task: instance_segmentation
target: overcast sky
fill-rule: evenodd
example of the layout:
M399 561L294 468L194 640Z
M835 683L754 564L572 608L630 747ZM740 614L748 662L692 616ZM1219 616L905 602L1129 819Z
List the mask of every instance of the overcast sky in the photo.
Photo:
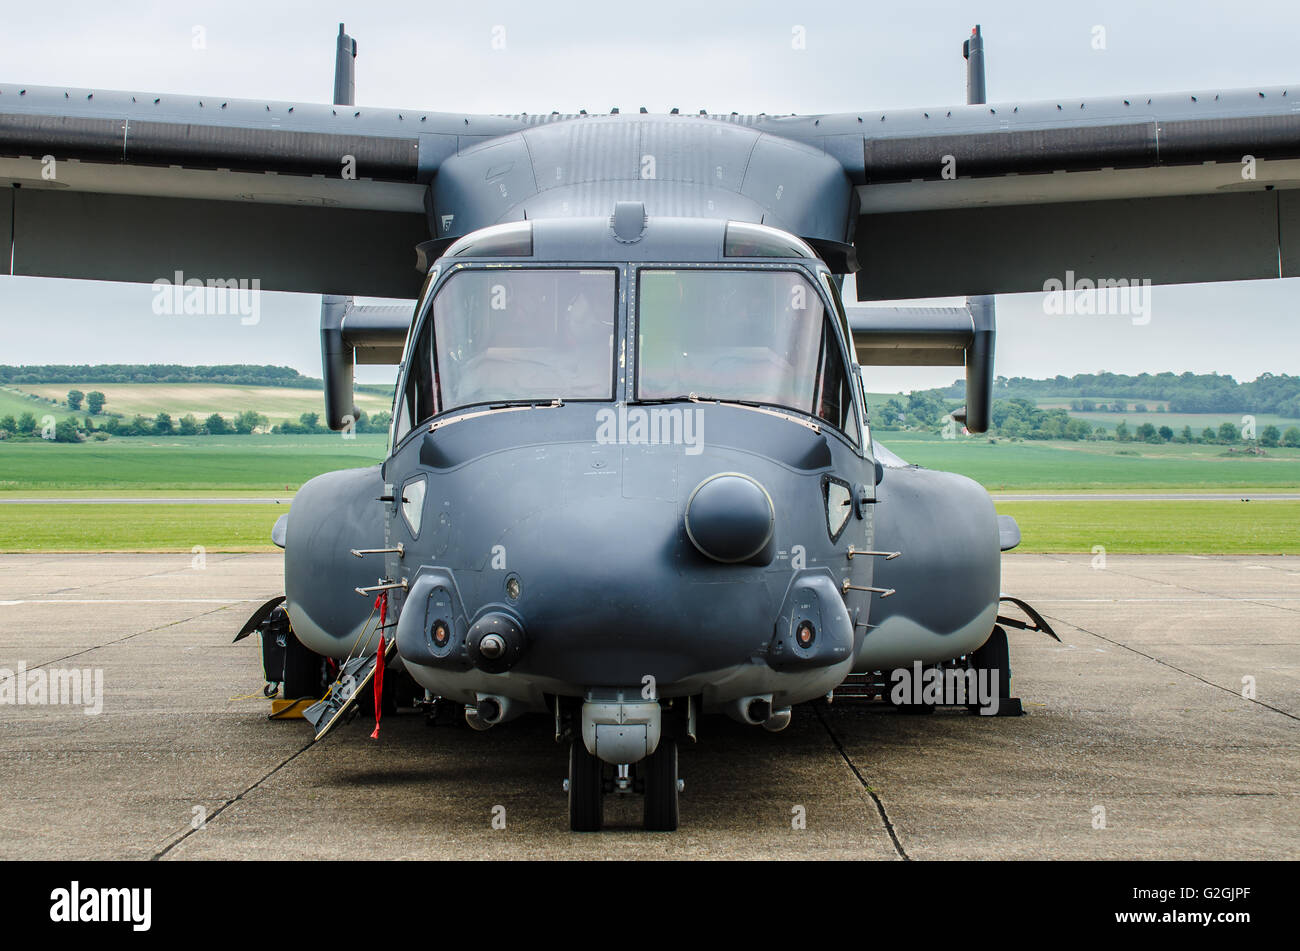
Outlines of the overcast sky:
M962 42L976 21L985 32L989 100L1000 101L1300 83L1300 4L1293 0L1206 0L1094 2L775 3L770 0L619 2L336 3L233 0L210 3L67 2L7 4L0 34L0 82L327 102L331 96L334 40L340 20L358 41L357 100L362 105L476 112L623 110L813 113L879 107L947 105L964 101ZM1262 372L1300 372L1300 280L1154 287L1147 326L1122 318L1048 317L1039 294L999 296L998 373L1038 377L1079 372L1215 371L1250 380ZM319 377L318 296L264 293L259 324L245 327L237 318L197 321L155 316L148 286L0 276L0 363L278 363ZM954 379L954 368L911 368L876 373L874 390L943 385ZM360 368L360 380L392 378L383 368ZM805 28L807 50L790 49L795 26ZM1097 25L1105 28L1105 50L1092 48ZM195 27L202 29L206 48L194 49Z

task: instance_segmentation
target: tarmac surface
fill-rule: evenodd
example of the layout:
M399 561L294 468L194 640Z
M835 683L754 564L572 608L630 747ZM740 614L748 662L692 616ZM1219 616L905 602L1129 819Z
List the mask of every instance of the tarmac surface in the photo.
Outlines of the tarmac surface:
M0 555L0 668L103 671L102 713L90 716L74 705L0 705L0 858L80 859L327 858L851 858L855 859L1102 858L1300 858L1300 559L1289 557L1112 556L1098 569L1091 555L1005 555L1003 587L1048 615L1064 643L1036 634L1010 631L1015 691L1029 710L1023 718L987 718L954 711L905 717L878 703L843 700L797 707L791 728L775 735L716 717L702 718L699 743L681 750L681 828L676 834L640 831L640 797L609 797L603 834L570 834L561 782L567 764L548 717L530 717L481 734L448 724L430 728L416 712L385 718L378 742L365 715L316 746L302 720L267 721L257 641L230 642L249 613L280 590L280 554L208 554L204 570L192 569L190 555L110 554Z

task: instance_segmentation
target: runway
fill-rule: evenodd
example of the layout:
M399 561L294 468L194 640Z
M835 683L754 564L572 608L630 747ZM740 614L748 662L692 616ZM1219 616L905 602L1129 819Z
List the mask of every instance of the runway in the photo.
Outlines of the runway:
M681 749L681 831L644 834L638 797L608 801L606 833L570 834L562 785L566 760L547 717L531 717L482 734L450 726L428 727L416 713L385 719L377 742L365 717L315 746L303 721L268 721L259 693L262 683L257 643L230 641L254 605L280 592L280 554L209 554L201 571L187 554L0 555L0 669L102 671L102 712L88 716L80 706L0 704L0 858L104 859L303 858L839 858L896 860L1010 858L1300 859L1300 558L1110 555L1104 569L1093 569L1091 555L1005 555L1003 589L1034 604L1053 622L1064 644L1038 634L1011 632L1014 687L1030 713L1024 718L985 718L954 712L902 717L882 705L841 701L798 707L790 729L775 735L713 717L703 718L699 744ZM1253 678L1254 699L1243 698L1243 678Z

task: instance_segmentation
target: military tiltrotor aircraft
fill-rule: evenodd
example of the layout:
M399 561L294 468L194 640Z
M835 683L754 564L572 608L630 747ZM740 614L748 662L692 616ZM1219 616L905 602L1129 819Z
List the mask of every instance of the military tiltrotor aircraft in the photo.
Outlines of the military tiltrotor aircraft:
M10 224L11 273L149 282L181 272L196 280L258 278L263 289L321 293L326 415L335 430L352 424L355 363L399 365L389 453L381 466L322 474L302 487L272 536L285 550L285 592L254 615L242 633L262 628L270 687L315 701L305 714L321 736L390 678L411 678L430 703L461 705L470 725L483 730L530 713L555 717L557 740L568 741L571 828L599 830L609 790L643 791L648 829L678 826L678 745L712 712L776 732L790 723L792 706L912 666L994 675L1003 712L1013 712L1006 625L1051 630L1023 601L1029 622L1000 616L1000 552L1018 544L1019 530L972 480L907 464L873 441L862 367L933 364L965 367L966 407L955 416L973 434L988 429L993 381L994 293L1045 290L1068 276L1165 284L1300 275L1300 87L986 104L980 28L966 41L967 105L813 116L684 114L466 115L352 106L356 45L340 26L333 106L0 85L0 221ZM967 295L966 307L897 309L857 302ZM355 305L353 295L416 299L415 309ZM856 301L840 298L850 273Z

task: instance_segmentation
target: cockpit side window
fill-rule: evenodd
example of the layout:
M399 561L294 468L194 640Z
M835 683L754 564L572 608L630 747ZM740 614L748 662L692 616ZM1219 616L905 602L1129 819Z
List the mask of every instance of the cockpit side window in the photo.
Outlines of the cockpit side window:
M432 309L433 354L439 410L500 401L613 399L616 301L616 273L613 269L493 268L460 271L438 290Z
M394 432L394 445L415 426L444 411L482 403L613 398L617 271L608 268L588 269L488 267L460 269L441 284L406 354L407 365L397 402Z
M413 426L438 413L437 396L430 343L432 328L431 322L426 320L409 349L407 355L408 366L397 405L397 415L394 433L394 444L400 441Z
M852 379L846 369L844 361L829 322L826 322L824 331L822 364L818 379L819 383L817 415L845 433L856 445L859 440L856 412L853 405Z
M834 356L823 375L824 387L823 392L836 394L823 407L833 409L829 414L825 412L818 414L829 420L837 416L843 421L837 424L856 445L859 441L858 415L853 406L853 396L855 388L861 393L859 380L854 380L851 366L846 368L840 354L839 348L834 345L834 337L828 321L828 353L833 350ZM820 271L821 282L834 307L834 316L842 330L852 360L856 359L851 329L837 288L828 273Z

